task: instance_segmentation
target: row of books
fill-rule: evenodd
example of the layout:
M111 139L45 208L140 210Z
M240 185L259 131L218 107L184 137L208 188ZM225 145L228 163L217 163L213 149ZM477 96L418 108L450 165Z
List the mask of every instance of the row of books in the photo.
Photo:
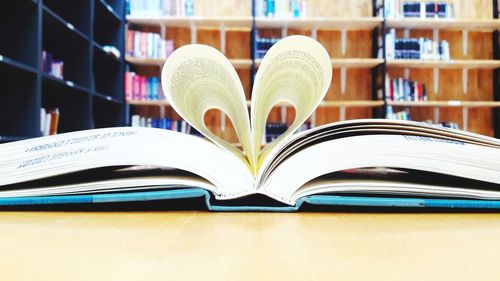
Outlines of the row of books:
M279 137L282 134L288 129L288 127L286 123L266 123L265 132L265 142L263 143L268 143Z
M289 17L302 18L307 16L307 0L255 0L255 13L257 17Z
M421 37L419 38L396 38L396 34L395 29L391 29L386 35L385 39L386 45L386 59L410 59L433 60L450 61L450 53L449 44L445 39L439 42L426 38Z
M392 101L427 101L426 85L416 81L412 81L407 79L401 78L395 79L391 79L386 75L386 99Z
M282 38L262 38L257 36L254 42L255 46L254 50L255 54L254 54L256 59L262 59L269 49L277 42Z
M393 112L392 106L388 106L387 108L386 115L386 119L397 120L412 120L410 114L409 109L401 110L403 111ZM446 128L459 129L459 125L455 122L440 122L436 123L431 120L424 120L426 121L422 121L422 122L441 126Z
M165 40L161 38L160 34L156 33L148 32L144 32L132 30L127 30L126 37L126 54L129 56L145 58L151 58L166 59L174 50L174 44L173 40Z
M154 17L157 16L195 16L195 0L126 0L126 9L127 15L136 16Z
M156 118L146 117L135 114L131 116L131 127L146 127L162 129L170 130L188 134L196 135L200 135L198 131L191 127L186 121L182 120L177 120L170 118Z
M59 118L60 114L58 108L52 109L46 109L42 107L41 109L40 116L40 131L42 136L54 135L57 134L59 123Z
M443 18L448 19L454 17L454 8L453 3L449 3L442 1L438 2L430 1L413 1L391 0L385 0L384 9L385 17L390 18Z
M45 50L43 50L42 53L42 62L41 66L43 72L49 74L58 78L63 79L63 73L64 63L63 61L54 59L53 54Z
M160 85L160 81L158 77L147 77L139 75L133 72L125 72L125 97L127 101L138 100L163 100L164 96Z

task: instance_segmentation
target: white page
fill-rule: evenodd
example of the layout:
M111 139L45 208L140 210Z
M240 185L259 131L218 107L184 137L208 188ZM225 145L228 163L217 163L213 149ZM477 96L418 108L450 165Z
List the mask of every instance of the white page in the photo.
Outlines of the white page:
M135 165L161 167L169 167L184 170L203 177L216 187L216 196L220 198L231 198L250 193L254 190L253 177L244 163L232 153L198 137L165 130L145 128L109 128L71 133L2 145L0 149L0 175L0 186L89 169L101 167Z
M307 36L291 36L280 40L268 51L262 61L256 74L252 92L251 109L251 122L253 138L253 152L260 152L260 142L264 133L267 118L272 108L282 102L290 104L295 110L295 119L286 132L265 147L258 157L257 171L262 163L273 148L279 146L306 121L325 96L331 83L332 75L332 66L329 54L321 44Z
M260 192L268 195L280 201L290 204L294 203L291 199L293 195L301 186L318 177L332 172L350 169L368 167L387 167L412 169L453 175L496 183L500 183L500 150L495 148L481 146L456 142L445 141L433 138L426 140L396 135L371 135L369 136L358 136L328 141L311 146L291 156L278 166L271 174L261 188Z

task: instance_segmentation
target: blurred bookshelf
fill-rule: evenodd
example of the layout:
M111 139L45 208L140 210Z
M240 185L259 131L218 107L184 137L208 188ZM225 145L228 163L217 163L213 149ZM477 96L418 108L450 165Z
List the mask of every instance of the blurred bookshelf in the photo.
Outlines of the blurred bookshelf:
M58 133L112 126L119 126L125 124L124 113L123 83L124 71L124 20L125 2L120 0L87 0L67 1L46 0L42 1L8 1L2 5L0 12L0 24L4 31L0 46L0 80L3 85L0 96L0 142L5 142L42 136L42 108L57 109L59 113ZM112 46L119 52L119 56L113 55L103 49Z

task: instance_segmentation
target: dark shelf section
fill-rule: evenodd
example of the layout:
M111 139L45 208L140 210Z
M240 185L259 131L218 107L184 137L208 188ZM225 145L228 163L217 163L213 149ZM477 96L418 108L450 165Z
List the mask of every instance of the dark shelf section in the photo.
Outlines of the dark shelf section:
M110 103L108 98L96 95L93 99L93 128L101 128L117 126L124 126L123 107L122 103L115 101Z
M48 110L57 108L60 112L58 133L62 133L90 129L91 127L90 117L91 112L90 101L90 94L86 91L82 91L72 87L64 87L64 83L56 83L51 79L44 79L42 85L42 106Z
M47 7L43 7L43 18L44 22L43 25L44 29L49 23L53 28L55 25L59 25L59 27L57 27L58 31L62 31L64 34L69 33L71 33L78 36L82 39L89 41L89 37L72 24L66 21Z
M76 84L73 82L69 80L60 79L60 78L53 76L49 74L43 73L42 76L42 80L44 84L50 84L57 85L54 87L58 87L62 89L66 88L71 91L75 91L84 92L88 94L91 93L89 89Z
M0 55L11 58L24 64L32 67L37 68L37 51L36 47L38 44L38 12L36 3L28 1L3 1L0 10L0 26L2 26L2 38L0 41Z
M117 99L122 99L123 95L123 79L122 64L114 62L110 55L102 51L94 52L94 64L93 68L95 87L95 92Z
M74 26L77 31L86 35L89 36L91 28L90 16L91 6L91 1L85 0L73 0L69 1L65 0L43 0L43 5L51 11L53 16L57 14L60 19L66 24L70 24Z
M118 49L122 49L121 47L124 41L123 30L123 25L122 21L116 20L115 16L111 15L107 9L105 9L101 3L95 3L94 16L94 28L93 32L94 37L94 41L98 44L102 46L109 45L117 47Z
M121 13L121 1L113 1L95 0L95 3L96 9L103 9L108 13L113 16L115 20L120 22L122 20L120 15ZM109 3L107 2L111 3L113 4L107 4Z
M37 137L40 133L40 128L39 123L40 113L39 102L37 94L37 74L4 64L0 64L0 76L2 79L2 86L0 92L0 135L28 137Z
M51 53L52 53L54 60L60 60L64 62L63 73L64 79L86 88L90 87L90 43L83 34L69 28L55 16L50 12L44 11L43 26L42 49Z

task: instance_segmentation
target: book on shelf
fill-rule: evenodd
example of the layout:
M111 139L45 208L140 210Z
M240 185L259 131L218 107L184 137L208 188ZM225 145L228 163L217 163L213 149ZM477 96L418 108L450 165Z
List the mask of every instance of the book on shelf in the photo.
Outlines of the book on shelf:
M126 101L148 101L163 100L164 96L161 89L160 82L158 77L148 77L139 75L133 72L125 72L125 97Z
M454 18L454 7L453 3L442 1L437 2L433 1L415 1L393 0L384 0L384 9L385 17L392 19L393 18L432 18L447 19Z
M428 38L421 37L419 38L396 38L396 32L393 27L386 35L385 39L386 47L386 59L404 59L427 60L433 60L450 61L450 56L449 43L445 40L439 41L435 41Z
M201 136L195 129L191 127L191 125L184 120L176 120L171 118L159 117L161 118L149 117L141 116L137 114L131 115L131 127L138 127L155 128L175 131L181 133L194 135Z
M187 45L176 50L167 60L162 71L162 86L169 102L179 115L207 139L167 130L131 127L88 130L0 145L0 205L115 202L204 197L209 210L255 210L294 211L304 204L325 205L500 208L500 140L467 132L417 122L376 119L352 120L329 124L296 133L325 97L332 79L332 62L326 49L315 40L304 36L290 36L279 41L267 53L258 69L253 89L250 112L248 112L243 88L235 69L224 55L212 47L201 45ZM295 118L286 131L261 149L268 114L273 107L284 101L295 108ZM208 129L204 121L204 113L213 108L219 108L232 122L242 148L238 148L218 137ZM270 197L251 205L241 202L262 197Z
M136 16L152 17L167 16L192 16L199 15L195 9L195 0L126 0L126 7L127 15Z
M156 33L148 32L144 32L132 30L127 30L126 35L126 55L133 57L144 58L165 59L173 52L174 48L174 44L173 40L165 40L161 38L160 34Z
M270 48L277 42L282 38L272 37L261 37L257 35L254 42L255 46L254 51L254 57L257 59L262 59Z
M58 130L60 113L58 108L46 110L45 108L41 108L40 117L40 132L42 136L56 135Z
M42 69L43 72L58 78L63 79L64 75L63 74L64 63L63 61L54 59L53 55L49 52L44 50L42 50L42 61L41 65Z
M412 81L408 79L401 78L394 79L390 79L386 74L385 83L387 93L386 95L386 99L392 101L426 101L427 99L426 87L425 84L420 83L417 81Z
M279 17L277 18L287 17L302 18L307 16L307 0L255 0L255 11L256 17Z
M388 106L386 112L386 119L393 120L403 120L408 121L412 120L410 112L411 111L407 108L404 110L399 111L395 112L394 111L392 106ZM431 124L435 126L440 126L444 128L456 129L460 129L458 123L454 122L435 122L431 120L426 120L421 122Z

